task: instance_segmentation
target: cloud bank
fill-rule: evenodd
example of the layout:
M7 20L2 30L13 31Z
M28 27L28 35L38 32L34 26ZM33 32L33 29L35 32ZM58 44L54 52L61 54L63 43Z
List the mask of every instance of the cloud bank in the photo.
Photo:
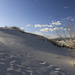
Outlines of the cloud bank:
M55 21L57 22L51 21L53 22L49 24L51 25L44 24L46 25L35 24L34 26L36 27L34 28L41 27L39 28L44 27L53 27L55 25L61 25L61 22L59 21Z

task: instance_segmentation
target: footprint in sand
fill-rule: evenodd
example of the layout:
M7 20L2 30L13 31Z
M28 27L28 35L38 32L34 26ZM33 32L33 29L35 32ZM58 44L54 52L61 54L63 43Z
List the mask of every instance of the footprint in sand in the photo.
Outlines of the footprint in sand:
M23 60L17 57L17 55L15 56L12 54L8 54L8 52L4 51L0 51L0 66L1 70L0 68L0 74L3 75L68 75L66 73L59 68L49 64L48 63L37 58L36 60L34 56L33 58L31 53L29 54L30 53L25 54L25 59Z
M50 75L68 75L63 72L57 71L52 71L51 70Z

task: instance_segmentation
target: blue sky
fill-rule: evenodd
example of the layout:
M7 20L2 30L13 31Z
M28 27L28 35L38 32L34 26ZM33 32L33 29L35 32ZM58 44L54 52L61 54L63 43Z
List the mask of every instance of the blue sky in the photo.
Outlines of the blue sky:
M62 22L64 22L61 20L69 19L73 20L75 17L75 0L0 0L0 26L17 26L22 28L22 27L24 28L26 32L31 32L44 35L45 36L54 36L56 35L54 31L57 29L59 29L59 28L53 28L56 27L60 27L62 26ZM60 30L61 29L63 28L60 28Z

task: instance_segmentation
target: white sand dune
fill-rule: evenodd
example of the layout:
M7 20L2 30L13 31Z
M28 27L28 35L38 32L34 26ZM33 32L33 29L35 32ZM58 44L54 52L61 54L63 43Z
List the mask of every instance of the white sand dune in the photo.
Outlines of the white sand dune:
M53 45L52 43L45 41L37 39L34 35L26 34L28 33L24 34L23 34L15 30L9 29L0 29L0 75L75 75L75 69L73 65L72 61L68 55L67 56L68 50L68 49L63 48L59 48Z

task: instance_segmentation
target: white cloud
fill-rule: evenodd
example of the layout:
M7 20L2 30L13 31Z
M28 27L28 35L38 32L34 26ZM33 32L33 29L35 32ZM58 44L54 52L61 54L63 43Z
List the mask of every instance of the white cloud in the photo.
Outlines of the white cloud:
M54 28L52 29L54 30L59 30L61 28L56 27Z
M35 29L37 27L41 27L41 25L39 24L35 24Z
M35 28L40 27L54 27L51 25L45 25L35 24Z
M46 32L50 29L48 28L44 28L39 30L42 32Z
M68 6L63 7L66 9L70 7Z
M24 30L24 27L20 27L21 30Z
M26 27L30 27L32 25L29 24L27 25L26 26Z
M56 27L54 28L44 28L39 30L42 32L47 32L49 29L51 32L57 30L62 29L62 27L58 28L60 27Z
M61 25L61 22L59 21L55 22L53 20L51 24L54 25Z
M51 31L51 32L57 30L59 30L59 28L57 27L53 28L48 29Z
M51 25L40 25L43 27L54 27Z
M62 19L61 20L63 24L67 24L73 22L71 23L75 23L75 17L70 16Z
M68 17L67 16L66 20L75 21L75 17L70 17L72 16Z
M57 22L52 21L52 22L49 26L48 24L46 25L47 24L43 25L37 24L33 25L36 27L34 28L41 27L53 27L53 25L61 25L61 22L59 21L55 21Z
M59 21L54 22L56 21L51 21L53 22L49 24L51 25L46 24L48 25L44 24L46 25L35 24L34 26L36 27L34 28L41 27L39 28L44 27L50 27L50 28L54 26L55 25L61 25L61 22Z
M49 26L47 25L40 25L43 27Z
M52 28L49 29L52 33L53 29Z
M54 27L51 25L47 26L50 27Z
M60 27L54 27L56 28L52 28L48 29L52 32L52 31L61 30L68 30L66 28Z

